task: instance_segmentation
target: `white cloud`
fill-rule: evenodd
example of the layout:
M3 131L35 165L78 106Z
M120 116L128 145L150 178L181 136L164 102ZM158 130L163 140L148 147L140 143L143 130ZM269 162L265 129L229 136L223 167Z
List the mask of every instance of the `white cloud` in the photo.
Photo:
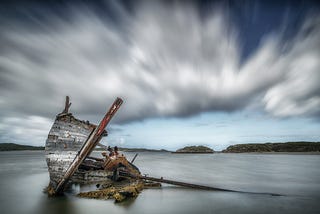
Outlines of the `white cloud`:
M276 116L287 117L287 116L308 115L319 115L320 111L320 48L320 17L312 17L307 21L298 35L292 42L290 49L287 53L283 54L278 61L283 61L284 67L282 71L286 75L284 80L279 82L267 90L263 100L265 103L265 110Z
M88 8L72 8L69 13L70 19L67 21L52 15L50 23L42 23L42 19L25 25L19 24L8 27L2 25L1 34L3 49L0 53L0 80L1 84L0 103L2 122L1 130L11 129L8 120L16 115L21 118L36 115L46 118L51 118L62 109L64 95L70 95L73 103L72 111L87 117L101 115L116 96L124 97L125 104L115 119L122 122L127 122L153 117L176 117L193 115L207 111L228 111L241 110L253 101L261 103L266 111L275 116L318 115L320 110L319 85L320 68L319 55L320 28L318 17L309 17L305 26L313 29L305 35L306 29L301 29L299 34L285 46L280 39L282 35L275 33L266 37L251 57L240 65L240 47L236 29L229 23L221 10L212 11L211 15L201 19L197 9L191 5L176 4L170 7L157 3L147 3L137 8L134 14L129 14L122 11L118 21L112 21L106 18L102 18Z
M41 117L37 116L29 116L25 117L7 117L1 120L0 127L0 143L14 143L23 144L36 145L40 145L44 143L53 122L53 121L46 118Z

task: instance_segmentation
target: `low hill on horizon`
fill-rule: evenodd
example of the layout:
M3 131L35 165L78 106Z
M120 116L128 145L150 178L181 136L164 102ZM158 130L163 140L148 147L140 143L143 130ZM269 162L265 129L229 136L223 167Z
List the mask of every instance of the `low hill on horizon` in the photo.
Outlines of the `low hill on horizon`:
M186 147L179 149L172 153L214 153L214 150L208 147L204 146L186 146Z
M42 146L36 146L24 145L12 143L0 143L0 151L11 151L32 150L43 150L46 149Z
M261 152L320 152L320 142L308 142L303 141L299 142L295 142L277 143L264 143L244 144L240 144L232 145L228 147L224 150L221 152L226 153L240 153Z

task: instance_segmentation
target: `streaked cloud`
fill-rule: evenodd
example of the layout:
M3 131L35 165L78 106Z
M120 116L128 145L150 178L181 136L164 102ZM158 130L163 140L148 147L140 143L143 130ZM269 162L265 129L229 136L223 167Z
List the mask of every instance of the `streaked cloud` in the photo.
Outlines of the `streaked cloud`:
M152 118L179 117L193 116L205 112L229 112L238 111L254 106L255 111L264 111L275 117L292 117L297 116L320 117L320 29L319 16L310 15L303 26L293 38L283 41L281 31L266 35L261 41L260 45L247 60L241 63L241 42L238 36L238 27L225 15L223 7L217 7L204 17L195 5L178 3L168 5L157 2L139 4L130 12L116 2L111 5L117 12L117 19L111 19L96 12L89 7L70 5L62 16L52 11L44 21L29 11L24 12L29 22L1 21L0 46L0 118L2 131L12 128L9 122L10 118L25 118L36 117L46 121L62 110L64 95L70 95L73 103L72 111L83 117L96 119L113 100L117 96L123 97L126 102L114 121L120 124Z

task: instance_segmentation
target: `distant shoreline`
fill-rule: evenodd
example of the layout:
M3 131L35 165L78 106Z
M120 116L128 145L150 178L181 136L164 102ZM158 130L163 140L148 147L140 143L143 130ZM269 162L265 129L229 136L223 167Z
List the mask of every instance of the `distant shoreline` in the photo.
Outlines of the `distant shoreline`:
M205 151L206 152L200 151L196 152L191 150L189 151L170 151L162 149L157 149L135 148L119 148L120 151L125 152L169 152L173 154L218 154L222 153L227 154L239 154L237 153L246 154L297 154L320 155L320 142L287 142L285 143L272 143L250 144L238 144L230 146L224 150L220 151L211 151L213 152ZM45 146L37 146L23 145L11 143L0 143L0 151L38 151L45 150ZM93 151L103 151L103 149L96 149Z
M261 154L260 155L291 155L320 155L320 152L311 151L309 152L227 152L217 151L219 152L215 152L215 154L232 154L230 155L239 154L246 154L257 155Z
M170 151L162 149L158 150L159 149L152 149L136 148L119 148L120 151L125 152L170 152Z
M42 146L37 146L23 145L11 143L0 143L0 151L36 151L43 150L46 148Z
M25 145L10 143L0 143L0 151L36 151L45 150L45 147L43 146L37 146ZM162 149L159 150L155 149L136 148L119 148L119 151L126 152L170 152L170 151ZM94 151L104 151L104 149L100 149L94 149Z
M163 149L154 149L138 148L126 148L118 147L118 150L122 152L170 152L170 151ZM92 151L105 151L105 149L101 148L96 148Z
M170 152L173 154L214 154L214 152Z

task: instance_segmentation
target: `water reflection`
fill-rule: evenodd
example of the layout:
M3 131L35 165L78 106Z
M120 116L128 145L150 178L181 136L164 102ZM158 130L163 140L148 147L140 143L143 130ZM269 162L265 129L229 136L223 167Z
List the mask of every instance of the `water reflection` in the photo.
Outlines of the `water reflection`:
M62 197L49 198L41 191L48 185L49 179L43 152L0 152L0 197L1 213L30 213L34 214L41 213L132 213L223 213L317 213L320 209L318 202L320 198L320 172L318 168L320 161L320 155L259 155L237 154L189 155L173 155L169 153L141 153L135 162L142 172L147 173L152 176L183 181L224 188L246 191L282 193L287 196L275 197L268 195L259 195L212 191L194 190L165 184L161 189L146 189L136 198L116 205L112 200L101 200L77 198L76 193L94 188L95 187L75 185ZM135 154L127 153L129 160Z
M56 214L56 213L63 214L75 214L77 213L77 209L76 209L74 204L70 198L66 196L62 196L58 197L41 197L43 198L39 201L36 211L35 209L35 213L39 213Z

